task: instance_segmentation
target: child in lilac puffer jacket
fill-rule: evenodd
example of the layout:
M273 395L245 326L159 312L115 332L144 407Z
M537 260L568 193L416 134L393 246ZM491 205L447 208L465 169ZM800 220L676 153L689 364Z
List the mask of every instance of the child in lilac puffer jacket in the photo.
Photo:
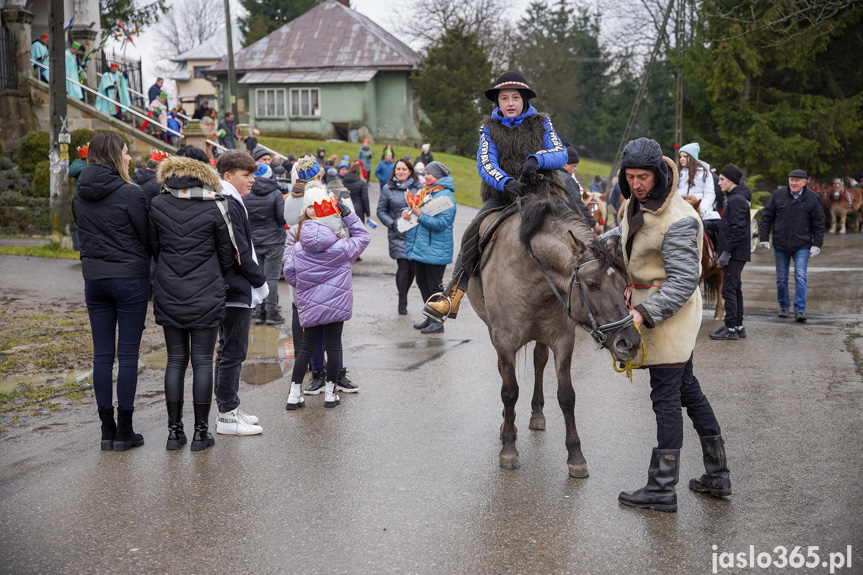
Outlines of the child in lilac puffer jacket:
M370 237L358 216L352 213L346 202L338 201L339 216L333 208L334 198L320 185L312 183L307 185L303 199L303 211L296 234L297 241L286 258L283 270L286 281L295 288L300 325L304 331L303 341L295 361L290 390L285 409L292 410L305 406L301 385L315 346L326 330L325 346L327 357L327 381L325 387L325 407L336 407L340 402L335 390L341 363L341 335L345 321L351 318L353 301L351 263L356 260L369 244ZM341 222L348 226L350 238L342 238Z

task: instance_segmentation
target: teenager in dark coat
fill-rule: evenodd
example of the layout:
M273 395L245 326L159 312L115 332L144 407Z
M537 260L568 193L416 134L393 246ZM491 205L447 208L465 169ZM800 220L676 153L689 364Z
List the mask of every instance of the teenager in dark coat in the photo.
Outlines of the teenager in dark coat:
M736 340L747 336L742 324L744 312L741 277L745 263L751 260L750 223L750 208L751 192L742 180L742 172L736 165L728 164L720 170L719 183L720 188L724 193L723 208L718 230L718 242L719 262L723 269L723 276L722 296L725 302L725 326L714 333L710 334L710 338L716 340Z
M132 422L140 343L147 311L147 280L149 276L147 214L144 197L140 188L131 182L128 173L130 158L125 141L115 134L99 133L91 140L87 165L83 168L73 200L73 211L78 228L85 294L93 341L93 386L102 427L101 450L124 450L143 444L143 436L134 433ZM115 350L119 367L117 378L118 420L114 420L112 372Z
M154 295L154 311L156 323L163 326L168 354L165 376L165 402L182 402L186 368L191 357L193 369L193 392L195 428L191 449L197 451L214 444L214 439L208 431L208 419L213 393L213 354L220 324L224 311L226 294L224 276L231 268L236 258L236 249L232 242L227 202L221 194L218 174L210 166L203 151L187 145L174 156L163 161L158 173L158 180L166 189L152 201L150 213L150 241L153 254L157 262ZM166 449L177 449L187 441L180 422L179 429L170 430ZM178 154L186 154L199 158L182 157Z

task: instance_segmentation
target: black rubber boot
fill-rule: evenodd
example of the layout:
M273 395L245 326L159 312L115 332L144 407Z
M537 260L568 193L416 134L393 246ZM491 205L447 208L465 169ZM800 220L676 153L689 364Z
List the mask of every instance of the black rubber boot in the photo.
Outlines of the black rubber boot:
M700 438L703 452L703 457L706 473L699 478L690 480L689 488L694 491L708 494L715 497L724 497L732 494L730 477L724 445L724 441L721 435L705 436Z
M141 435L134 432L132 420L134 409L128 410L118 407L117 412L117 429L113 445L114 451L124 451L136 447L144 445L144 439Z
M113 406L108 408L98 408L99 417L102 423L101 428L101 451L112 451L117 429L114 417L114 410Z
M211 403L201 404L197 403L193 403L195 422L195 430L190 449L193 451L201 451L215 444L215 440L212 434L208 433L208 420Z
M398 315L407 315L407 296L401 296L400 294L398 301Z
M618 498L619 502L628 506L666 512L677 512L677 501L675 487L679 478L679 449L663 450L653 448L651 460L648 472L648 480L646 486L634 492L621 492Z
M168 421L169 434L166 445L166 450L177 450L187 443L187 439L182 422L182 417L183 401L167 401Z

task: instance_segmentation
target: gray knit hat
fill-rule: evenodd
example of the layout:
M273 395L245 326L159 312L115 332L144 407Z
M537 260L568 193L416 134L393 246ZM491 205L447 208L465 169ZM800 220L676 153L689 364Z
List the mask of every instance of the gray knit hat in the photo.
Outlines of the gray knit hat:
M451 172L442 162L437 161L433 161L425 166L425 173L432 175L435 179L439 179L446 176L449 176Z

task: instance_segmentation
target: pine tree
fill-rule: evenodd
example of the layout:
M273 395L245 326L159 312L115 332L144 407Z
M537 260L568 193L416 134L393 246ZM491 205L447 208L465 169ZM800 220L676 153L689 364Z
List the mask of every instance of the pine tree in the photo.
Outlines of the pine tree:
M247 15L239 19L240 28L244 36L243 46L248 46L308 11L316 5L316 0L252 0L241 0L241 5L247 10Z
M488 88L493 80L491 65L484 50L475 35L466 33L462 25L457 25L450 29L435 43L429 46L425 57L420 64L420 70L411 75L412 82L418 94L421 108L426 116L420 120L420 129L434 147L463 155L476 154L478 139L478 127L484 116L483 109L490 107L484 96L484 90Z

